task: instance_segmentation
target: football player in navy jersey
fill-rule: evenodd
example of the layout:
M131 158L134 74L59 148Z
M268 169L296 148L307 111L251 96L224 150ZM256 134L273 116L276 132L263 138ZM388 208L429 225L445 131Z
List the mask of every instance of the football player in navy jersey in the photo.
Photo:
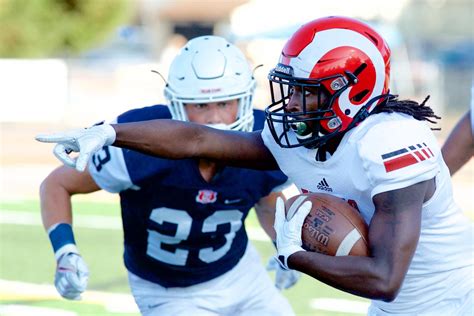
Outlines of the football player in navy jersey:
M88 269L75 244L72 228L71 195L79 193L88 193L101 189L120 194L124 234L124 261L128 272L131 289L141 313L145 315L293 315L292 310L288 302L277 289L291 287L299 277L299 272L279 268L276 275L276 288L267 274L254 247L248 241L244 221L253 206L257 212L258 218L267 234L274 239L273 226L275 201L288 181L281 171L260 171L223 166L212 160L204 159L173 160L156 158L134 151L106 145L90 158L88 171L82 173L65 166L57 168L42 183L40 193L43 222L51 240L57 262L55 285L61 296L70 299L79 299L87 285ZM217 129L247 132L263 129L264 112L252 109L252 95L256 84L249 66L241 51L221 37L205 36L190 40L173 61L165 91L170 106L157 105L129 111L119 116L116 123L122 123L171 118L210 126ZM173 136L169 135L168 141L173 142Z

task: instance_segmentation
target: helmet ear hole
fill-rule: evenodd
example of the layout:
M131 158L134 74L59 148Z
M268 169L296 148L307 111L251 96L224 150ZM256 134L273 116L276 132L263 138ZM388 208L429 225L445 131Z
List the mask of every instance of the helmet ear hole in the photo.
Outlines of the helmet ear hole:
M356 102L360 102L369 92L370 91L366 89L362 91L355 95L351 100L352 100Z

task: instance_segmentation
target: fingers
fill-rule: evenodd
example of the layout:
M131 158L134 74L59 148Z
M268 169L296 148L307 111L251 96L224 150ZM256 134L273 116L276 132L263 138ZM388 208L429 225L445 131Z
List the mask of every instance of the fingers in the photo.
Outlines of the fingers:
M62 162L66 165L70 167L75 168L76 166L76 160L70 157L69 154L72 151L63 144L58 144L54 147L53 152L53 154Z
M292 219L290 220L291 230L298 230L300 233L305 219L311 210L312 206L312 202L310 201L306 201L300 206Z
M86 290L89 276L88 268L80 255L70 253L60 258L58 262L58 265L55 277L55 286L60 295L66 299L77 300L81 298L81 293Z
M71 141L75 140L70 136L63 133L56 133L52 134L39 134L34 137L38 141L46 143L54 143Z
M82 141L81 140L80 152L79 156L76 161L75 167L79 172L83 172L84 171L91 156L93 154L102 148L103 143L98 142L91 138L92 139L86 139Z
M77 273L76 273L69 272L65 274L65 278L67 281L69 286L76 291L80 293L81 293L86 290L88 279L88 277L82 277Z
M274 227L278 234L279 229L283 224L285 220L285 205L284 200L280 197L278 197L276 201L276 204L275 209L276 207L275 216L275 220Z
M284 270L280 268L280 269L277 270L275 280L275 286L280 290L287 289L295 285L298 281L301 275L300 272L293 270Z
M81 152L75 163L75 167L77 171L82 172L84 171L90 158L91 154L90 152Z
M270 257L269 259L266 267L267 271L272 271L277 270L277 269L279 266L278 262L277 262L275 257Z
M85 287L81 288L77 288L74 284L71 284L71 277L74 273L70 272L66 272L68 273L63 274L56 279L55 285L58 292L61 296L67 299L73 300L77 300L81 299L81 294L85 291Z

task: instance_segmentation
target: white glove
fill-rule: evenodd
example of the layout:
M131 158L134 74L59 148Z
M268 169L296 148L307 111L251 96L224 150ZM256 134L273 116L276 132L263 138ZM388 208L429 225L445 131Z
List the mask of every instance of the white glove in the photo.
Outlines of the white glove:
M295 270L286 270L281 266L276 257L271 257L268 262L266 268L269 272L275 270L275 287L280 290L289 288L296 284L301 276L301 273Z
M70 252L63 255L58 259L55 277L55 286L60 295L66 299L75 300L81 299L81 293L84 292L87 287L89 271L82 257L77 253L72 253Z
M83 129L77 129L48 135L40 134L35 137L39 142L53 143L57 143L53 151L54 155L65 164L82 172L84 170L91 155L100 150L104 146L110 145L115 141L116 135L114 128L108 124L102 124ZM70 152L79 152L77 159L69 156Z
M301 237L302 233L302 227L305 219L311 210L312 204L309 200L305 202L292 214L288 214L288 219L285 215L285 207L283 199L278 196L276 203L276 208L274 228L276 233L276 241L278 253L278 259L284 269L290 270L289 269L287 261L289 256L296 252L305 251L302 247L302 241Z

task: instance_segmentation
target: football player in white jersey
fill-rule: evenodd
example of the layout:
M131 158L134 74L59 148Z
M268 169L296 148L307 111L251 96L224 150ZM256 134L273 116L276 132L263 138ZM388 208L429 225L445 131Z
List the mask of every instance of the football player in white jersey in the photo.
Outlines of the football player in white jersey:
M443 145L442 150L443 157L450 171L451 175L453 175L473 157L474 153L474 126L473 122L474 110L474 83L471 88L471 97L470 110L465 113L457 123L449 135L446 141Z
M267 123L262 131L248 134L213 130L205 127L170 121L153 121L141 123L109 125L84 130L37 136L38 141L57 142L61 152L59 158L75 165L78 170L83 170L86 158L104 144L134 149L167 158L204 157L223 160L230 164L258 168L279 168L303 191L331 193L347 200L357 207L369 227L370 257L347 256L333 257L302 249L301 227L310 207L306 201L292 218L285 218L283 200L278 200L275 221L279 259L283 266L301 271L336 288L371 300L369 315L471 315L474 284L472 226L453 200L450 176L435 137L426 123L438 118L424 102L402 101L389 93L390 50L383 38L369 26L355 19L331 16L311 21L295 32L284 47L278 64L269 74L273 103L266 108ZM71 150L80 152L79 159L72 161L67 154ZM177 142L168 143L166 135L172 135Z
M287 177L280 171L264 171L227 167L207 159L187 159L177 161L152 157L134 151L105 146L90 158L88 171L82 173L64 166L53 171L42 183L40 193L43 222L51 240L57 261L55 284L59 293L66 299L79 299L86 288L89 274L88 269L75 244L72 228L71 195L79 193L87 193L103 189L120 195L124 234L124 259L132 292L142 315L293 315L292 307L277 289L288 288L297 282L300 273L276 267L275 287L261 263L257 252L249 242L243 223L250 209L255 206L259 220L269 236L275 238L273 227L275 201L281 194L280 190L287 184ZM216 36L202 36L189 41L176 57L170 68L165 94L169 102L168 106L158 105L128 111L117 118L118 124L156 119L174 119L208 125L216 129L235 130L244 133L263 128L265 119L263 111L252 109L252 99L255 83L251 70L242 52L224 39Z

